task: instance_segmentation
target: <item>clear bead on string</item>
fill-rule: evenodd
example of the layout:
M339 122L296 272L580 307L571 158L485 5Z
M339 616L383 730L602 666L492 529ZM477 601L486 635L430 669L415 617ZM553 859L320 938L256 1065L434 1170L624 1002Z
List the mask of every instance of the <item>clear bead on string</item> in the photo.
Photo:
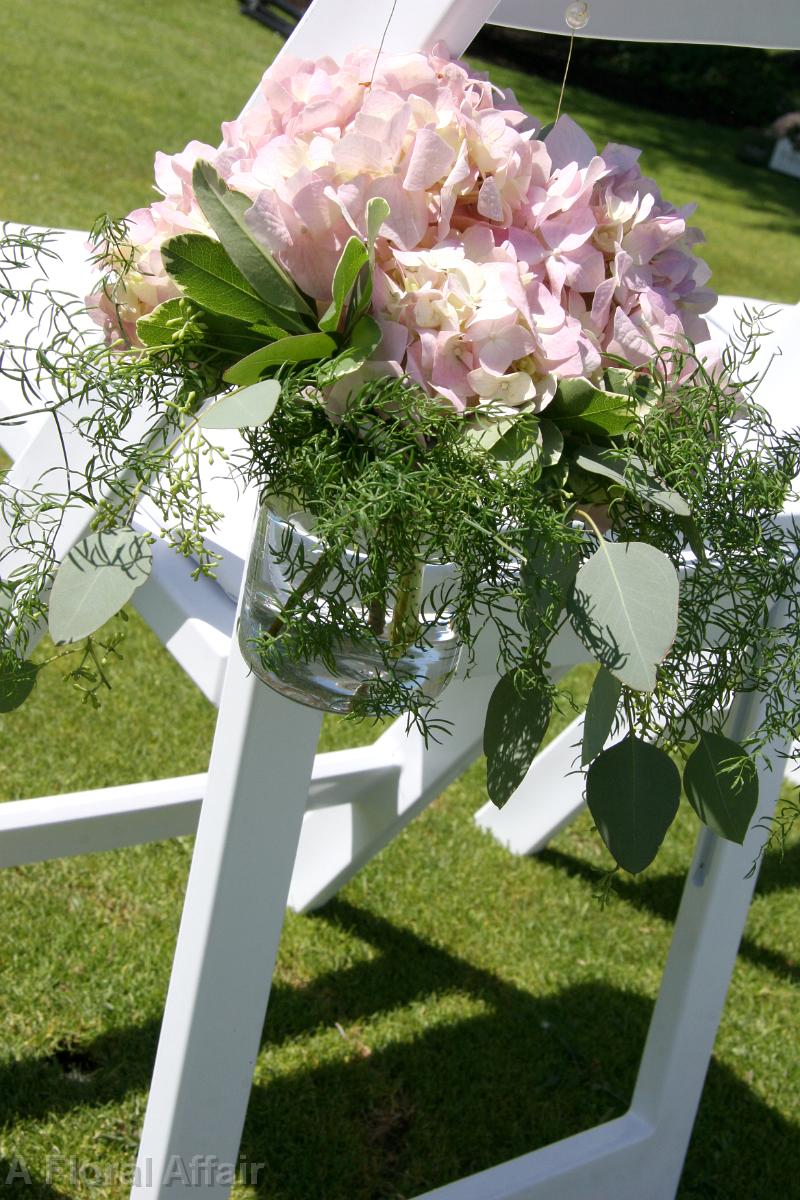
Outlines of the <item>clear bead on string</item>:
M578 31L582 29L587 25L590 16L589 5L585 0L574 0L567 7L565 11L565 21L568 27L573 31Z

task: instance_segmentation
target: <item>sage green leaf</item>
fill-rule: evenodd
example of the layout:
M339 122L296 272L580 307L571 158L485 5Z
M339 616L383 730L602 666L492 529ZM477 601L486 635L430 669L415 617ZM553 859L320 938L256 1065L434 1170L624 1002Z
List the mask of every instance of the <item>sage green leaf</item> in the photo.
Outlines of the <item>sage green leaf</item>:
M590 694L584 718L581 764L585 767L601 752L614 727L617 709L623 685L605 668L601 667L594 681Z
M214 359L218 363L220 354L226 355L235 361L244 357L277 338L286 336L286 331L264 322L251 324L192 305L185 299L173 298L163 303L151 312L137 321L137 333L143 344L155 347L169 345L173 334L190 319L195 332L188 342L198 360Z
M683 783L689 801L702 822L720 836L735 843L742 844L747 833L757 805L759 790L757 773L753 760L740 745L721 734L703 731L700 736L698 745L689 758L684 769Z
M619 866L634 874L644 870L653 860L677 812L680 798L680 775L674 763L664 751L628 734L619 744L601 752L589 767L586 784L586 798L590 813L606 845Z
M691 516L690 508L684 498L657 477L649 466L636 456L624 456L612 450L586 447L576 457L575 462L583 470L609 479L647 501L677 516Z
M677 523L683 532L688 544L698 561L704 564L708 562L706 550L700 531L695 521L691 516L686 517L677 517Z
M476 424L467 426L465 433L475 444L485 451L490 451L511 428L512 420L505 419L489 424Z
M168 239L162 247L162 254L167 271L189 298L210 311L248 323L253 323L268 319L268 310L219 242L200 234L184 234Z
M375 243L382 225L390 215L391 209L387 199L377 196L372 198L367 202L366 211L367 246L370 262L374 263L374 251Z
M636 403L629 395L601 390L584 378L561 381L555 397L547 407L547 416L563 430L617 436L636 428Z
M536 416L524 415L511 420L508 428L491 448L490 453L496 460L512 464L517 468L538 463L543 454L543 438L539 420Z
M266 371L288 361L293 363L318 360L330 357L337 352L337 342L327 334L320 332L292 336L280 339L248 356L227 370L223 377L226 381L243 387L258 381Z
M50 595L49 628L51 636L56 643L74 642L92 634L119 611L149 576L152 564L152 554L147 535L126 528L118 530L92 533L80 541L71 549L58 568Z
M568 599L568 609L573 627L587 649L622 683L637 690L652 691L656 684L656 667L669 651L677 630L679 585L677 573L668 557L651 545L641 542L617 543L601 538L598 550L581 566Z
M10 651L0 657L0 713L7 713L20 707L29 696L36 682L38 670L36 664L28 660L20 661Z
M232 429L255 428L265 423L272 415L279 401L281 393L281 385L277 380L269 379L257 383L242 390L222 396L200 415L198 423L202 428L217 429Z
M186 302L178 298L171 298L137 320L136 327L137 335L142 343L147 346L170 346L176 329L180 328L191 315L186 306Z
M579 547L571 543L555 542L547 538L535 537L525 542L523 549L525 560L520 571L520 581L525 593L522 616L525 625L533 634L541 634L542 626L553 631L566 603L567 597L574 584L580 561Z
M350 237L345 245L334 273L332 288L332 303L319 323L319 329L332 333L339 329L340 323L346 304L360 272L368 262L368 249L357 237Z
M561 459L564 448L564 437L556 424L548 419L540 418L539 422L541 441L540 463L543 468L556 465Z
M515 685L513 672L500 679L490 698L485 722L483 744L487 762L487 788L490 800L501 808L515 791L525 776L546 732L551 714L552 703L550 690L544 679L528 687L520 694Z
M376 320L369 316L363 316L358 320L351 333L348 346L330 362L325 378L325 382L332 382L356 371L372 356L380 344L382 337L382 332Z
M273 311L273 321L278 313L278 323L299 332L308 328L310 323L316 324L316 315L287 274L265 247L256 241L245 219L245 215L252 206L250 198L229 188L210 162L198 161L193 170L193 188L201 210L233 261L258 295Z

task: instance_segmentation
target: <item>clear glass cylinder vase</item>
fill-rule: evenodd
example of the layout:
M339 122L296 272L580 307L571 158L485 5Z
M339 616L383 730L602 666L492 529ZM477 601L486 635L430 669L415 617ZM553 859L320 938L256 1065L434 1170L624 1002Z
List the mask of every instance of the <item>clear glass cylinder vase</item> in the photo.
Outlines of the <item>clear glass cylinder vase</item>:
M392 580L382 605L363 603L357 585L367 552L355 545L343 555L342 570L320 573L325 547L313 531L313 520L303 513L289 513L273 501L261 505L250 554L238 634L243 657L255 674L273 689L298 702L333 713L348 714L369 688L391 679L398 713L406 707L402 699L433 701L444 691L458 665L461 647L445 598L456 577L453 565L421 561L414 573ZM313 598L315 589L303 590L312 571L317 571L317 589L321 594L314 606L313 621L326 623L333 634L328 654L316 657L293 651L291 640L283 649L280 634L298 591ZM349 630L338 632L325 597L333 580L342 580L336 600L346 605Z

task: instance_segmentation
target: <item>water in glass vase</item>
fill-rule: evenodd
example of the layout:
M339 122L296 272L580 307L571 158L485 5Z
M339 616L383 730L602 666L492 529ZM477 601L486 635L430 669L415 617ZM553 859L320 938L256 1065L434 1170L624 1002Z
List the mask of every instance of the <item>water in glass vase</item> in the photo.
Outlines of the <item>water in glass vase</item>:
M239 626L239 643L246 662L260 679L285 696L315 708L342 714L351 712L355 701L370 685L391 675L410 693L417 690L431 701L441 694L457 668L461 647L444 599L455 570L448 564L426 563L391 589L385 606L367 608L351 582L364 562L364 552L356 548L348 551L340 571L326 572L322 544L307 527L312 523L302 514L290 514L264 503L260 511L250 555ZM266 656L260 648L278 634L294 597L307 580L312 581L304 595L313 595L313 575L316 570L318 584L341 579L336 595L358 627L357 636L337 632L329 661L282 650L279 638ZM328 606L322 598L315 606L315 620L330 622ZM392 670L387 670L386 655L391 656Z

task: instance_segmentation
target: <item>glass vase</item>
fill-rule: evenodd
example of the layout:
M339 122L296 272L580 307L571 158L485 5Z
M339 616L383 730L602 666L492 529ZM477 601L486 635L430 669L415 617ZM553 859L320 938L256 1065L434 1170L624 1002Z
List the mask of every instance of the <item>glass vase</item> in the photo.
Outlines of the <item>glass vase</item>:
M347 714L371 687L391 681L397 713L407 707L403 700L433 701L443 692L457 667L462 647L445 600L455 577L453 565L421 561L413 572L393 578L381 604L362 602L357 585L366 561L366 549L355 544L344 555L339 569L328 571L324 545L314 533L314 522L307 514L287 512L274 500L261 506L250 553L238 635L244 659L259 678L279 693L303 704L332 713ZM282 647L280 633L299 593L314 608L306 619L328 624L328 652L317 657L292 651L291 642ZM327 600L334 579L337 603L346 606L347 630L339 630Z

